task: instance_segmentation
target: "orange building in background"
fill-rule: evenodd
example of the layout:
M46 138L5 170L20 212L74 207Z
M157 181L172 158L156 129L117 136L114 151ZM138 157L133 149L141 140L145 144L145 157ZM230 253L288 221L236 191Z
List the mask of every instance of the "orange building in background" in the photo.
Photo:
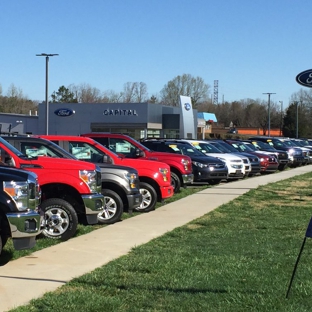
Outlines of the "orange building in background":
M268 135L268 130L264 133L263 129L259 128L236 128L238 132L238 134L247 135ZM270 129L270 136L283 136L283 135L280 129L276 129L276 128L274 129Z
M268 135L268 130L266 130L265 134L262 128L257 128L238 127L234 128L236 129L238 133L232 133L234 135L246 135L257 136ZM207 129L205 129L205 134L208 135L224 135L228 134L230 135L231 133L229 133L230 127L220 127L213 125ZM274 129L270 129L270 136L283 136L281 130L277 128L272 128Z

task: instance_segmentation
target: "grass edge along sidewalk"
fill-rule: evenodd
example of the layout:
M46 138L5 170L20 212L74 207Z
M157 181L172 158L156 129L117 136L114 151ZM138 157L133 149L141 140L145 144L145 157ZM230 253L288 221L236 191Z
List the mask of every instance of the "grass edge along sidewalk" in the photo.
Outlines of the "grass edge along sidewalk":
M15 311L42 311L71 309L77 311L101 311L104 307L116 311L202 311L234 311L249 311L253 309L266 311L280 310L295 311L305 311L312 289L308 277L294 288L293 300L285 301L285 291L300 243L311 212L310 200L312 174L272 184L262 186L257 190L253 190L231 202L222 206L210 213L147 244L134 248L129 255L122 257L91 273L76 279L52 293L47 294L41 299L33 301L31 305L24 308L20 307ZM309 271L308 259L303 259L303 264Z

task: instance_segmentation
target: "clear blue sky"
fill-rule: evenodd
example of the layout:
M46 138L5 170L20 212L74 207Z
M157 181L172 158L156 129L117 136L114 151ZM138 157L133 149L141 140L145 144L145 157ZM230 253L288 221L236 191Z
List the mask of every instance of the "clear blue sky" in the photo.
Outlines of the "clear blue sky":
M21 90L29 99L43 101L45 97L45 58L35 56L41 53L59 53L49 61L49 95L61 86L88 84L103 91L107 90L122 91L125 82L146 82L150 96L160 91L166 83L178 75L189 74L203 78L205 82L211 86L210 95L214 90L214 79L219 81L219 101L231 101L249 98L267 100L266 92L272 92L271 101L283 101L285 108L289 103L290 96L302 88L294 79L299 72L312 68L312 42L311 38L312 22L312 0L131 0L49 0L3 0L0 7L1 50L0 65L0 82L4 96L12 83Z

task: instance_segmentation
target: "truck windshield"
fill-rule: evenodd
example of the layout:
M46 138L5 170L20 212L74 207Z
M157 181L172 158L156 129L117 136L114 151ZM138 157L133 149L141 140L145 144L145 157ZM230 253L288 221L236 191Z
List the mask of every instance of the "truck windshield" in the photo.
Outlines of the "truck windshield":
M19 157L26 157L26 155L25 155L20 151L13 146L4 139L1 136L0 138L0 142L14 154L18 156Z
M114 153L110 150L109 149L107 154L96 146L88 143L87 142L77 141L69 141L69 143L70 153L78 159L80 160L87 161L93 163L103 163L104 156L106 156L110 154L114 154L116 158L120 156ZM102 148L106 150L106 146Z

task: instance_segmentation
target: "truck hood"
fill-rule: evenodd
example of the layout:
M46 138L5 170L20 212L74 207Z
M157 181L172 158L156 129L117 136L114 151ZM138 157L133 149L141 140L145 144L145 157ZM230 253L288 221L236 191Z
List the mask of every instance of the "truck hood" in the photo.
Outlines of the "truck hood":
M189 158L189 156L180 154L176 154L164 152L151 151L149 152L153 155L148 158L151 159L153 157L155 157L155 160L159 160L161 161L163 159L174 159L178 162L181 162L181 159L184 158Z
M56 158L41 156L39 156L39 157L31 159L32 158L28 158L29 163L30 163L34 166L38 167L41 166L48 169L52 169L73 170L73 169L80 170L95 170L97 166L95 164L77 160L72 159ZM22 160L21 163L25 164Z
M125 166L116 164L117 165L113 164L98 163L95 165L98 165L101 169L103 171L111 172L116 170L120 170L127 171L131 173L137 173L137 170L134 168L129 166Z
M158 173L159 168L165 168L169 170L170 170L170 168L168 164L159 161L143 159L121 158L123 159L119 160L120 164L123 166L128 166L133 167L139 170L142 169L153 169L157 171Z

